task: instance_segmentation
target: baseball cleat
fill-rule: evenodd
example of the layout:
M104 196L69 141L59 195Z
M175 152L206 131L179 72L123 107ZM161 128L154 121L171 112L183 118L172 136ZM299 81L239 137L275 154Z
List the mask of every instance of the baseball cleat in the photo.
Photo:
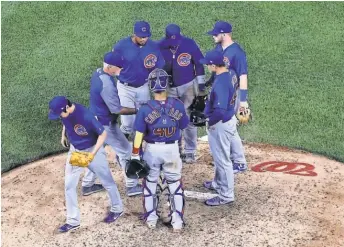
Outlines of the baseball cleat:
M247 164L235 163L233 163L233 173L235 174L240 172L244 172L246 171L248 167L247 168Z
M233 203L235 201L227 201L222 199L218 196L215 197L207 200L206 199L205 204L208 206L218 206L222 205L229 204Z
M127 187L127 196L129 196L129 197L138 195L142 194L143 190L142 186L141 184L137 184L136 186L131 187Z
M185 159L182 161L189 164L195 163L196 162L195 155L196 154L190 153L186 153L185 155Z
M63 233L77 229L81 226L80 225L74 226L73 226L69 224L64 224L63 226L59 227L58 231L61 233Z
M83 196L87 196L97 192L105 190L106 189L102 186L104 185L99 184L95 184L90 187L82 187L82 194Z
M203 184L204 187L210 190L215 190L215 189L212 184L212 181L205 181Z
M109 212L108 216L103 219L105 220L102 220L106 223L111 223L117 220L123 213L123 211L119 213L111 212Z

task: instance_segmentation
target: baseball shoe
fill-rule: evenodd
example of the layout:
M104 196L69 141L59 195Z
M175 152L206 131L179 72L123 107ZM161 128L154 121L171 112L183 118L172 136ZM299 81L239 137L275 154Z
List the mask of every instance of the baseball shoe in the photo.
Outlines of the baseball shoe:
M235 174L240 172L244 172L246 171L248 167L247 168L247 164L237 163L233 163L233 173Z
M129 196L129 197L138 195L142 194L143 190L142 186L141 184L137 184L136 186L131 187L127 187L127 196Z
M95 184L90 187L82 187L82 194L83 196L87 196L97 192L105 190L106 189L102 186L104 185L99 184Z
M206 199L205 204L208 206L219 206L221 205L233 203L235 201L226 201L222 199L218 196L215 197L207 200Z
M106 223L111 223L117 220L123 213L123 211L119 213L112 212L108 212L110 213L106 216L108 217L105 217L103 221Z
M190 153L186 153L185 155L185 159L182 161L189 164L194 163L196 162L195 155L196 154Z
M69 224L64 224L63 226L59 227L58 231L61 233L63 233L73 230L78 229L80 226L81 225L73 226Z
M206 189L213 190L217 190L213 187L212 182L213 181L205 181L203 184L203 185Z

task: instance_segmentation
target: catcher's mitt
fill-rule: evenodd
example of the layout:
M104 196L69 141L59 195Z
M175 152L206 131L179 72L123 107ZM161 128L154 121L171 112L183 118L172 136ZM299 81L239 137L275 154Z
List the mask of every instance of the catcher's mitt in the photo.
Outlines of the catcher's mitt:
M127 162L125 171L128 178L137 179L144 178L147 176L148 176L150 168L149 167L146 162L142 160L132 159Z
M85 167L87 167L91 162L94 158L94 156L92 153L86 152L73 152L70 159L69 163L74 166Z
M194 126L198 127L202 127L206 125L206 121L207 121L206 117L204 113L200 111L194 110L195 111L191 111L190 116L190 121Z
M247 124L251 118L252 118L250 109L247 102L240 102L239 110L238 111L236 115L237 118L239 122L239 124Z

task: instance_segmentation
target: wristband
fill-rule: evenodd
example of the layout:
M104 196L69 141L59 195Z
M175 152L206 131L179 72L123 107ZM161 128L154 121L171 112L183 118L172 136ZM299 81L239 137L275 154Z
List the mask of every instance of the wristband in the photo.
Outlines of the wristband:
M243 89L242 91L240 88L240 101L243 102L247 101L247 97L248 91L247 89Z

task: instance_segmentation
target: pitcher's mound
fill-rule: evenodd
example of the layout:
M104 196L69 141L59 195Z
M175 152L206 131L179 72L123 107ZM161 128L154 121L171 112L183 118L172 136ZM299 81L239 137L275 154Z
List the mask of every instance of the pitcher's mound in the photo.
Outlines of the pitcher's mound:
M185 212L186 226L184 232L177 234L172 233L170 229L160 223L155 231L147 229L143 223L138 220L138 216L142 209L142 197L126 198L122 172L118 166L112 163L111 169L120 190L125 207L125 214L116 222L109 225L101 222L108 209L108 199L105 191L85 197L81 196L79 183L78 196L81 213L81 227L72 233L58 234L56 228L65 223L64 188L64 165L66 154L52 157L21 167L3 175L2 180L2 246L64 246L160 246L244 246L280 247L301 246L307 247L326 246L344 246L344 164L319 156L297 151L260 144L246 144L245 150L249 168L247 172L235 175L235 188L236 200L234 204L217 207L208 207L203 204L202 194L211 193L202 187L203 181L213 178L213 168L207 143L200 143L197 164L186 164L183 169L184 188L188 191ZM113 155L109 155L109 159L113 160Z

